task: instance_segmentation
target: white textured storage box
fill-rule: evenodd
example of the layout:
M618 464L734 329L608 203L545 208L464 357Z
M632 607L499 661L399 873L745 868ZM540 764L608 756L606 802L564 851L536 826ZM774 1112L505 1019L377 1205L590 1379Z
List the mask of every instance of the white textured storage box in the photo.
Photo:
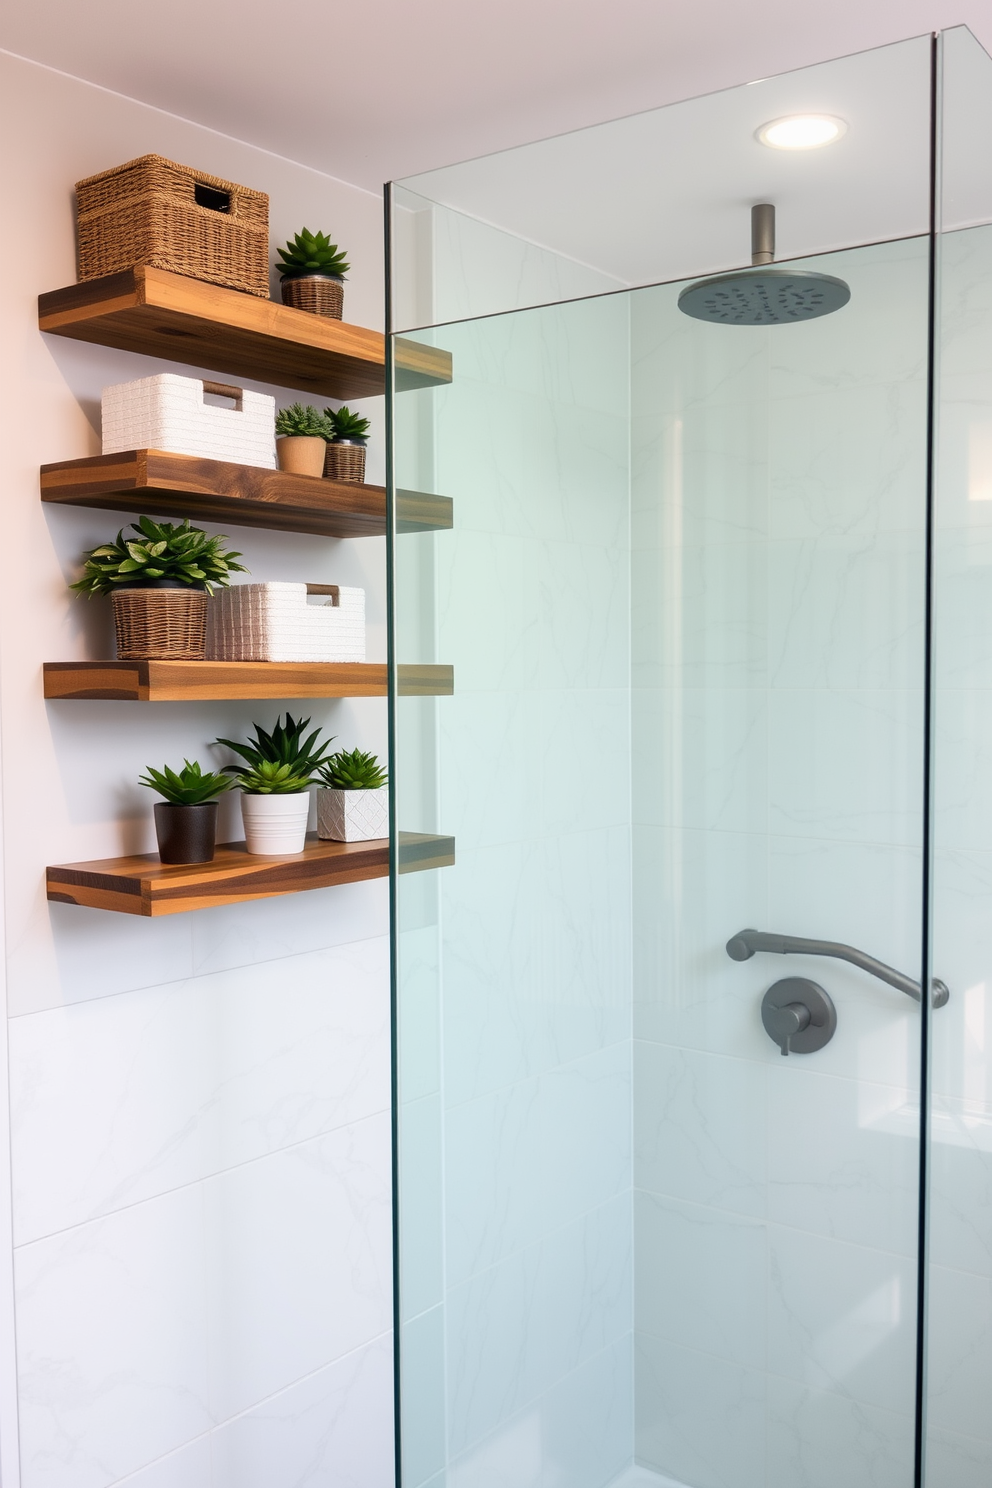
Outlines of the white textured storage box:
M166 373L104 388L102 399L102 446L104 454L147 448L258 467L275 468L275 401L272 396L251 392L234 386ZM230 406L216 406L205 401L205 394L219 395L231 400Z
M365 591L360 588L285 582L239 584L216 590L207 608L207 659L219 660L365 662ZM323 596L323 604L308 603L308 596Z
M316 790L318 838L345 841L361 841L378 839L388 836L388 816L389 786L373 789L345 790L323 787Z

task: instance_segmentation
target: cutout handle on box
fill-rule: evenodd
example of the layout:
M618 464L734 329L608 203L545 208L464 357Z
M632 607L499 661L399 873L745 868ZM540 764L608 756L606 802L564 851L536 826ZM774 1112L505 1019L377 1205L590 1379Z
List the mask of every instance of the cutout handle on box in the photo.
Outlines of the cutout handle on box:
M194 201L201 206L222 213L231 213L231 193L197 182L194 186Z
M243 412L244 389L232 385L203 380L202 385L204 395L210 394L219 397L230 398L234 404L234 411Z
M306 583L306 592L308 597L312 595L326 595L331 597L332 601L332 607L340 607L340 591L339 586L334 585Z

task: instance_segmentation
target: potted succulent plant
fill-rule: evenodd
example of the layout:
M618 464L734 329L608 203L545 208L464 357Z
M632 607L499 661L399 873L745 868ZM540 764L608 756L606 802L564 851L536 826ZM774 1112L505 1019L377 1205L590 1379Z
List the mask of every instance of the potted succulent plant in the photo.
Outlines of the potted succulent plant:
M277 459L281 470L299 474L319 477L323 475L327 442L332 436L330 421L317 408L297 402L278 412L275 421Z
M322 232L314 234L303 228L285 247L277 250L281 260L276 266L282 276L281 289L283 303L305 311L341 320L343 312L343 280L350 268L343 251Z
M126 538L122 528L115 542L102 545L86 553L83 574L70 588L88 596L110 594L113 605L118 656L122 659L202 659L205 651L206 603L214 585L229 586L231 572L248 572L237 560L242 554L225 550L226 537L209 535L186 520L182 524L158 523L143 515L131 527L136 536Z
M362 841L385 837L388 833L388 777L378 762L376 755L355 749L351 752L337 751L318 768L317 813L317 829L319 838L343 841Z
M284 724L278 719L271 733L254 723L255 736L246 743L223 739L217 740L240 756L246 763L224 766L225 772L235 777L242 791L241 802L247 849L250 854L277 855L300 853L304 850L309 806L309 789L316 771L324 761L331 741L321 744L319 728L303 739L311 719L296 720L287 712Z
M323 412L330 429L328 437L323 474L328 478L340 481L363 483L365 478L366 445L371 421L352 411L346 405L337 410L328 408Z
M199 763L186 761L178 773L165 764L161 772L149 766L139 783L159 793L165 799L154 804L154 816L160 860L168 864L192 864L212 861L214 856L218 805L217 798L235 784L227 775L202 771Z

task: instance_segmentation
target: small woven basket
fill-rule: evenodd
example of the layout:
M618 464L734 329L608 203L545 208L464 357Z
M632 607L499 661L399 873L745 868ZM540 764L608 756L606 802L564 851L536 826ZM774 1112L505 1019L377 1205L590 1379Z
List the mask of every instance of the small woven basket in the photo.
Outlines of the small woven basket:
M324 476L335 481L355 483L365 483L366 446L357 444L330 441L327 443L324 464Z
M290 276L282 280L281 290L283 303L304 311L341 321L343 314L344 287L340 280L325 275L306 275L296 277Z
M136 587L116 589L111 595L115 625L118 658L124 660L155 659L199 660L205 657L207 602L207 594L202 590L187 588L146 588Z
M153 267L269 298L268 195L197 171L155 155L148 155L76 183L79 279L84 282L138 266Z

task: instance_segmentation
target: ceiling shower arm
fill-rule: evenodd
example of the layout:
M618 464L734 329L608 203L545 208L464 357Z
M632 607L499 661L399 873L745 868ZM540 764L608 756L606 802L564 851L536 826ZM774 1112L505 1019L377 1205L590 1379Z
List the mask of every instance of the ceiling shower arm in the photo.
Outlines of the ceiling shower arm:
M907 995L916 1001L921 1001L920 984L873 957L847 944L816 939L788 936L745 929L730 939L726 945L727 954L736 961L749 960L757 951L784 955L800 954L830 957L848 962ZM932 1001L935 1008L943 1007L949 1000L949 990L943 982L935 978L932 982Z

